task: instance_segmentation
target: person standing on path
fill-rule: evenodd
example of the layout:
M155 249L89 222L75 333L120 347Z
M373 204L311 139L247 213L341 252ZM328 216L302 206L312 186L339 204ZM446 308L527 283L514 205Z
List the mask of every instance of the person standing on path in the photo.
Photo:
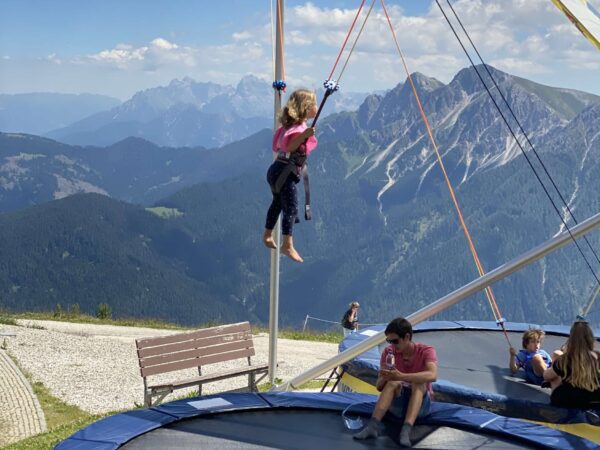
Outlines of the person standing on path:
M344 335L345 337L349 334L358 330L358 310L360 306L357 301L354 301L349 304L349 309L345 313L342 319L341 323L343 327Z

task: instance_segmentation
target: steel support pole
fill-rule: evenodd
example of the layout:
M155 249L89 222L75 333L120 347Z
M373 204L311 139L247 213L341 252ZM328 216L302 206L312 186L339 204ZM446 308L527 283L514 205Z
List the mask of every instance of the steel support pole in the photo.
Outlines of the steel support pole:
M458 303L473 294L500 280L556 250L572 242L570 233L566 231L549 240L458 289L410 315L406 317L413 325L423 321L436 314ZM299 375L278 387L271 389L278 391L286 391L296 389L303 384L335 368L372 348L384 342L385 338L384 332L380 332L313 368ZM571 234L576 239L596 228L600 227L600 212L585 221L571 228Z
M277 249L270 250L270 298L269 321L269 380L272 386L275 384L277 369L277 350L279 303L279 272L280 250L281 244L280 240L281 230L280 221L279 219L273 231L273 238L277 245ZM275 80L281 80L284 72L283 64L284 22L284 0L279 0L276 15L276 29ZM274 129L277 129L277 121L281 108L281 90L274 89Z

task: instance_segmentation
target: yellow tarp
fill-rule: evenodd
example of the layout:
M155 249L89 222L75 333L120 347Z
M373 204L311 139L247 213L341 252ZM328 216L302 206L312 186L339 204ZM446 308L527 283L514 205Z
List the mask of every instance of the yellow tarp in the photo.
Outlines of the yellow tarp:
M551 0L569 19L581 32L582 34L600 50L600 16L597 10L592 7L587 0Z
M548 427L560 430L589 440L596 443L600 444L600 427L585 423L565 424L556 424L543 422L529 421ZM343 373L340 390L344 392L355 392L371 394L379 394L379 393L374 386L366 382L347 373Z

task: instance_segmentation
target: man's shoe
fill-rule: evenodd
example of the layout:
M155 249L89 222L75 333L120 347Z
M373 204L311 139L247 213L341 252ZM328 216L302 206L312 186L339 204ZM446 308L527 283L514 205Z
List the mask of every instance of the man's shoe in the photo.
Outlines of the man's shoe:
M410 435L413 427L412 425L408 423L404 423L400 432L399 437L399 442L402 447L412 447L412 442L410 439Z
M375 419L371 418L368 423L360 432L356 433L353 437L354 439L361 440L373 438L377 438L381 433L381 423Z

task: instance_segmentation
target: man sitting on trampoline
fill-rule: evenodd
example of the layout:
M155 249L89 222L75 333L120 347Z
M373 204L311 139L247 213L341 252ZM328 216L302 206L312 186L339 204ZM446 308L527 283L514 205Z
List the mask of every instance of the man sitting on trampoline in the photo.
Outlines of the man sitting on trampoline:
M413 446L409 436L416 419L425 416L429 411L432 393L431 383L437 379L437 358L435 349L431 346L420 343L412 342L412 327L409 321L402 317L398 317L390 322L385 329L386 341L390 344L381 355L380 370L376 385L377 389L381 392L374 409L371 419L364 429L354 435L355 439L377 438L382 433L382 426L381 421L389 409L395 416L404 417L404 422L399 435L400 445L407 447Z

